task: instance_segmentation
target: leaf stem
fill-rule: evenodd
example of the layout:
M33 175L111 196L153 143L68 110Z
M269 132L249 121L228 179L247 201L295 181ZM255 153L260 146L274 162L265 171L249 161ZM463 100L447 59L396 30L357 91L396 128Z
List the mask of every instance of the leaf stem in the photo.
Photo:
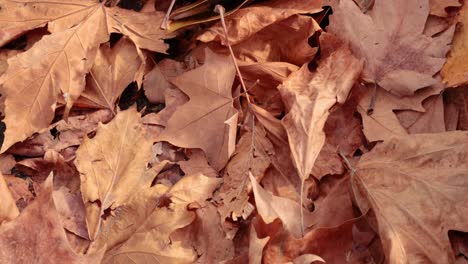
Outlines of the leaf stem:
M162 29L166 30L168 26L168 23L170 15L175 4L176 0L172 0L168 9L166 12L165 16L162 21L160 27Z
M246 96L246 100L250 106L251 102L249 95L247 91L246 86L243 80L243 78L238 65L235 58L234 53L230 44L228 36L228 31L225 22L224 16L225 12L225 8L221 5L217 4L219 5L216 5L214 11L220 15L220 18L223 30L226 43L230 52L230 54L234 64L241 83L242 88Z

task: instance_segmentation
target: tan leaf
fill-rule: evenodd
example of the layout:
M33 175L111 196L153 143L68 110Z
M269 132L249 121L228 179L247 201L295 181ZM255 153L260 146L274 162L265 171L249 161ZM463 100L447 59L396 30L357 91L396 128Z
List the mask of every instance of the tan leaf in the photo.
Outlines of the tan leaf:
M78 255L73 252L69 245L60 221L52 196L52 177L49 176L41 193L34 202L27 207L16 220L2 225L0 228L0 258L3 263L36 263L40 264L64 262L82 264L100 263L102 257L103 251L90 255Z
M141 123L140 115L134 107L130 109L119 113L108 125L99 125L96 136L92 139L86 138L76 152L75 165L80 172L81 182L81 189L86 210L88 227L91 240L97 237L101 223L101 217L106 209L114 209L126 201L132 194L142 186L151 184L152 178L143 177L150 158L152 143L149 139L145 138L145 131Z
M66 105L65 117L84 89L85 85L85 76L92 67L99 45L109 39L108 35L113 32L117 32L128 35L139 46L164 53L166 48L161 39L164 35L158 27L153 27L141 22L141 18L157 20L161 18L161 13L145 13L139 18L135 18L139 13L107 7L100 3L78 5L74 3L59 3L46 1L36 3L26 2L22 3L30 8L22 9L20 16L25 18L22 22L14 23L13 27L31 27L28 23L43 25L48 21L48 29L53 34L45 36L27 51L10 59L8 69L0 78L0 83L3 87L5 99L5 121L7 128L4 143L0 151L3 152L16 142L21 141L47 127L52 120L58 99L57 95L61 92ZM65 8L65 15L56 9L64 6L73 5L72 12ZM16 6L8 6L7 10L2 8L2 12L8 10L15 15ZM140 34L145 34L150 39L142 40ZM29 21L29 16L32 11L34 15ZM51 19L40 19L52 15ZM56 12L61 13L55 17ZM77 5L83 9L76 8Z
M218 178L208 177L201 174L194 174L185 176L173 186L169 191L170 196L173 203L178 204L186 204L194 202L198 202L199 204L203 204L206 199L211 198L214 191L222 181Z
M468 231L468 210L466 206L468 186L464 178L468 169L467 163L468 133L458 131L445 133L413 135L391 139L376 146L373 150L362 157L357 166L357 171L352 180L353 190L359 204L361 211L366 212L370 207L374 211L378 224L378 228L388 263L453 263L454 259L448 238L448 230Z
M343 103L346 99L351 88L358 77L362 68L362 62L356 59L345 45L336 47L338 49L320 62L316 72L312 73L309 71L307 65L303 66L300 70L292 74L279 88L284 102L288 111L287 115L283 118L282 123L287 132L293 159L301 179L306 180L311 172L320 151L325 143L325 134L323 130L326 121L329 114L329 109L336 103ZM335 41L331 35L321 35L326 37L321 39L326 46L328 42Z
M321 11L322 1L318 0L309 1L293 0L288 1L274 0L240 9L232 15L226 18L226 23L229 34L229 40L231 44L237 44L247 39L262 29L277 22L287 18L295 14L314 13ZM204 42L216 41L219 42L224 41L224 33L220 21L197 38Z
M444 87L440 82L438 84L416 92L414 96L400 97L394 95L377 86L375 93L373 89L368 89L360 101L357 108L363 120L363 131L367 139L370 141L386 140L391 138L409 134L405 128L400 122L395 114L394 110L410 110L424 112L425 110L422 104L423 100L432 95L439 94Z
M0 227L3 222L7 222L12 220L16 218L19 214L19 211L15 203L15 201L2 174L1 172L0 174L0 193L1 197L2 205L0 209Z
M200 148L206 153L209 163L217 170L223 168L232 153L234 144L237 122L237 112L233 107L233 101L231 91L232 84L235 76L235 69L230 58L217 55L207 49L206 52L206 60L204 65L194 70L185 73L171 80L175 85L190 97L190 101L179 108L168 121L166 129L158 137L160 141L167 141L174 145L187 148ZM233 122L234 126L228 122Z
M120 95L129 84L135 80L137 71L141 65L141 61L134 45L127 37L122 37L111 49L110 44L103 44L99 49L93 66L86 80L86 88L81 95L82 97L76 103L76 105L109 109L114 112L115 105L116 101Z
M55 201L57 211L59 215L64 228L69 231L85 239L89 239L88 230L87 230L85 210L82 198L80 192L72 193L68 188L62 187L52 193Z
M452 7L460 7L461 5L460 1L458 0L429 0L430 10L430 14L433 15L443 17L447 17L448 15L446 11L447 8Z
M184 206L177 206L172 208L157 208L135 232L132 236L118 247L106 253L102 262L103 264L136 262L137 263L193 263L196 258L195 252L191 249L185 248L178 242L171 242L170 237L171 233L178 229L189 225L195 218L194 213L186 210Z
M0 154L0 173L7 174L9 174L10 173L12 168L15 166L16 162L16 161L13 155L3 153L5 154Z
M287 231L291 233L294 237L298 238L302 236L301 215L301 205L295 201L284 198L278 196L274 196L270 193L264 190L257 182L251 173L249 176L255 198L256 209L266 223L272 223L277 218L281 219ZM311 213L305 212L305 217L304 222L307 226L311 223L310 221Z
M423 107L425 108L425 112L422 113L414 111L404 111L397 113L397 117L399 118L400 122L406 129L409 134L434 133L444 132L446 131L444 115L444 108L442 94L429 97L423 103Z
M208 177L217 177L218 175L217 171L214 170L208 163L206 159L205 155L201 150L197 149L192 149L188 160L179 161L178 163L179 165L186 175L195 174L200 173Z
M445 56L449 49L455 27L450 28L435 38L425 36L423 32L429 12L429 2L425 0L418 0L412 1L400 0L392 1L376 0L372 9L365 14L350 0L342 0L337 4L333 4L333 14L330 21L330 32L351 43L351 49L358 58L365 58L366 62L363 71L362 77L365 81L377 84L386 90L396 95L411 95L418 89L432 85L437 82L433 77L442 67L445 61ZM408 10L412 10L411 16L407 15Z
M271 162L270 156L274 155L274 150L272 144L266 137L266 133L260 126L256 126L252 131L248 131L244 133L237 144L235 153L225 168L225 172L223 177L224 181L216 197L223 203L217 208L223 220L229 218L235 221L242 219L247 219L252 211L252 207L249 203L249 193L251 190L248 177L250 171L258 180L262 179Z
M465 59L468 55L468 6L466 3L462 8L457 18L457 22L460 22L459 28L455 34L453 41L453 46L447 58L447 62L442 69L441 72L443 79L449 86L458 86L466 84L468 81L468 77L466 73L468 70L468 64Z

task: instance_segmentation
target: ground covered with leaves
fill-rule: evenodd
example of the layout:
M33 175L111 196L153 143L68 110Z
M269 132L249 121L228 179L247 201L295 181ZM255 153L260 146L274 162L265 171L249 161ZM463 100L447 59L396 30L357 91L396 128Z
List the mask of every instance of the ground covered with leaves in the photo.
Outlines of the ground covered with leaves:
M467 263L468 253L468 6L461 0L356 0L176 1L172 8L170 0L59 0L0 0L0 83L2 122L0 157L0 263L141 263L399 263Z

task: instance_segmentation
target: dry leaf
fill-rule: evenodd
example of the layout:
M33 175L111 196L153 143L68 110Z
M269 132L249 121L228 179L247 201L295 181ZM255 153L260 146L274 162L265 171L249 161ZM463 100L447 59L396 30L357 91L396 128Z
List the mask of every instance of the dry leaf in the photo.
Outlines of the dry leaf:
M19 214L19 211L16 205L12 195L2 174L1 172L0 174L0 192L2 204L2 206L0 210L0 227L3 222L7 222L12 220L16 218Z
M194 70L184 73L170 81L190 97L190 101L179 108L168 121L166 129L157 137L161 141L167 141L174 145L187 148L200 148L205 152L209 162L217 170L223 168L233 151L235 138L237 119L237 112L233 107L233 101L231 91L232 84L235 76L235 69L230 58L217 55L207 49L206 52L206 60L204 65Z
M254 34L266 27L291 16L295 14L314 13L321 11L322 1L320 0L305 1L299 0L289 0L291 1L274 0L241 9L232 15L226 18L226 22L229 35L229 40L231 44L237 44L249 38ZM224 33L220 21L197 38L204 42L216 41L219 42L224 41Z
M205 176L210 177L217 177L218 175L217 171L214 170L208 163L205 155L201 150L195 149L190 151L192 152L191 153L188 160L181 161L177 162L186 175L201 173Z
M187 226L193 221L195 217L193 213L185 209L185 206L178 206L171 208L157 208L147 219L143 224L138 227L134 234L131 235L129 239L114 249L106 253L102 262L103 264L136 262L137 263L175 263L179 264L186 263L193 263L196 258L195 252L191 249L185 248L178 242L171 242L170 235L177 229Z
M194 202L201 204L203 204L206 199L211 198L214 191L222 181L218 178L208 177L201 174L195 174L191 175L185 176L179 181L169 190L169 194L171 199L173 203L178 204L186 204Z
M141 123L140 114L133 108L117 114L115 118L108 125L99 125L96 136L92 139L86 138L77 151L75 165L80 172L81 182L81 189L86 210L88 228L91 239L95 239L98 235L104 210L113 210L122 204L142 186L150 185L153 179L145 177L146 165L150 159L152 142L144 137L145 131Z
M41 193L31 205L21 213L21 215L13 221L0 226L0 258L3 263L36 263L41 264L62 262L82 264L100 263L103 252L101 251L94 254L82 255L78 255L73 252L69 245L60 221L52 196L52 176L49 176Z
M468 71L468 65L465 59L468 55L468 6L466 3L462 8L457 18L457 22L460 22L459 27L454 37L453 42L453 46L447 58L447 61L441 71L441 74L445 82L450 86L459 86L468 83L468 77L466 72Z
M256 126L253 130L245 132L240 139L236 147L236 151L230 161L225 168L225 172L223 177L224 181L217 195L217 199L222 204L217 208L223 221L228 218L237 221L248 218L252 211L252 205L248 202L249 198L250 187L248 178L249 172L256 176L259 181L263 176L271 163L270 156L274 155L274 150L272 144L266 137L266 133L260 126Z
M365 58L366 62L363 70L362 77L365 81L377 84L386 90L396 95L411 95L418 89L433 85L437 82L433 77L442 67L445 62L445 55L449 50L454 30L454 26L434 38L424 36L423 32L429 11L429 4L427 0L416 0L412 1L400 0L392 1L376 0L372 9L365 14L350 0L340 0L338 4L333 4L333 13L330 23L330 31L351 44L351 49L358 58ZM411 16L406 14L411 9Z
M468 231L468 211L466 207L468 187L464 178L468 169L467 163L468 133L464 132L446 132L446 133L414 135L391 139L377 146L373 150L362 157L358 164L356 173L352 179L353 190L358 202L360 209L364 212L371 208L375 213L377 219L379 232L388 263L453 263L455 259L451 251L447 231L451 230Z
M397 117L399 118L400 122L406 129L409 134L432 133L446 132L444 113L444 108L442 95L436 95L428 98L422 103L425 109L425 113L421 113L413 111L404 111L397 113Z
M296 167L300 177L303 181L309 177L315 162L325 142L325 134L323 130L326 121L329 114L329 109L336 103L343 103L346 99L351 88L354 82L359 76L362 67L362 63L352 55L347 46L338 46L336 51L332 53L321 61L316 72L312 73L308 70L307 65L303 66L300 70L292 74L279 88L284 102L289 113L283 118L282 123L287 132L293 158ZM328 35L321 35L326 37L323 41L323 45L334 41L332 36Z
M430 14L433 15L443 17L447 17L448 15L446 9L450 7L454 8L455 7L460 7L461 5L460 1L458 0L429 0L430 10Z
M86 88L79 99L75 105L109 109L114 113L114 106L119 96L129 84L135 80L137 71L141 65L140 57L133 43L125 37L121 39L111 48L109 44L105 44L100 47L97 53L96 58L88 76L86 82Z

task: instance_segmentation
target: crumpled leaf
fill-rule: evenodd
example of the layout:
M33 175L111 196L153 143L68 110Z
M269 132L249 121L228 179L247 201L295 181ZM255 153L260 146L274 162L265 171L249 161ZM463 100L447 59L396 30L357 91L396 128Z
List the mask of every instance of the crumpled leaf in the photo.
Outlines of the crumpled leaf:
M209 162L217 170L223 168L234 150L236 128L237 122L237 112L233 107L233 101L231 91L232 84L235 76L235 69L230 58L217 55L207 49L205 64L197 69L187 72L171 80L175 85L190 97L189 102L178 108L168 121L166 129L158 136L158 140L163 141L167 141L174 145L187 148L200 148L205 152Z
M214 191L221 182L221 179L218 178L208 177L201 174L194 174L185 176L173 186L169 191L170 196L173 203L178 204L186 204L194 202L198 202L199 204L203 204L205 200L211 197Z
M467 164L468 132L453 131L444 133L412 135L391 139L378 145L370 152L362 156L357 166L355 174L352 179L353 191L361 211L366 213L370 208L374 211L378 224L378 229L388 263L453 263L455 259L450 248L448 230L468 231L468 210L466 206L468 187L466 180Z
M81 189L86 210L89 233L91 239L96 238L101 224L102 216L107 209L113 210L122 204L137 190L142 186L151 184L153 178L145 177L146 164L150 161L152 141L145 137L145 131L141 121L140 115L134 107L125 111L119 112L113 120L108 125L99 125L96 136L92 139L86 138L77 151L75 165L80 172L81 182Z
M454 31L453 26L435 38L425 36L423 32L429 12L429 2L425 0L416 0L412 1L400 0L390 1L376 0L372 9L365 14L350 0L340 0L339 3L333 1L333 14L330 19L330 31L345 40L350 42L352 52L359 58L365 58L366 62L363 70L362 77L365 81L377 84L389 92L400 96L411 95L418 89L432 85L437 82L433 75L439 72L445 62L445 55L449 50ZM406 14L411 9L411 16Z
M94 263L98 264L102 258L103 251L99 251L93 254L83 255L78 255L72 251L69 245L60 221L52 196L53 187L52 184L52 176L49 176L45 183L41 193L34 202L27 207L15 221L0 225L0 258L3 263L35 263L42 264L63 262L77 264L90 264Z
M465 59L468 55L468 5L466 4L462 7L456 21L460 23L457 31L454 36L453 41L453 46L450 52L447 57L447 61L441 71L444 82L446 82L448 86L458 86L466 84L468 81L468 76L465 74L468 70L468 64Z
M260 180L272 162L270 156L274 155L274 150L272 144L266 137L266 132L258 125L252 129L254 130L245 132L240 139L236 147L236 151L228 164L227 164L223 178L224 180L216 197L222 205L218 206L218 210L223 221L228 218L238 222L241 218L246 220L254 208L249 202L249 198L250 186L248 176L250 172Z
M287 115L283 118L282 123L287 132L290 146L294 163L302 180L307 179L325 142L325 134L323 130L326 121L329 114L329 109L336 103L343 103L346 99L351 88L355 81L359 76L362 66L362 62L355 58L350 51L345 45L340 45L335 52L330 54L320 62L316 72L311 73L308 69L307 65L303 66L300 70L290 75L289 77L279 88L282 97L288 111ZM329 35L321 35L326 36L323 40L323 46L335 40Z
M277 22L287 18L295 14L314 13L321 11L322 1L318 0L307 1L297 0L284 1L280 0L274 0L242 8L232 15L227 17L226 20L227 29L229 33L229 42L234 45L247 39L262 29ZM219 42L224 41L224 33L220 22L218 22L197 38L203 42L208 42L215 41Z
M429 0L430 12L431 16L432 15L443 17L447 17L448 15L446 9L450 7L454 8L455 7L460 7L461 5L460 1L458 0Z

